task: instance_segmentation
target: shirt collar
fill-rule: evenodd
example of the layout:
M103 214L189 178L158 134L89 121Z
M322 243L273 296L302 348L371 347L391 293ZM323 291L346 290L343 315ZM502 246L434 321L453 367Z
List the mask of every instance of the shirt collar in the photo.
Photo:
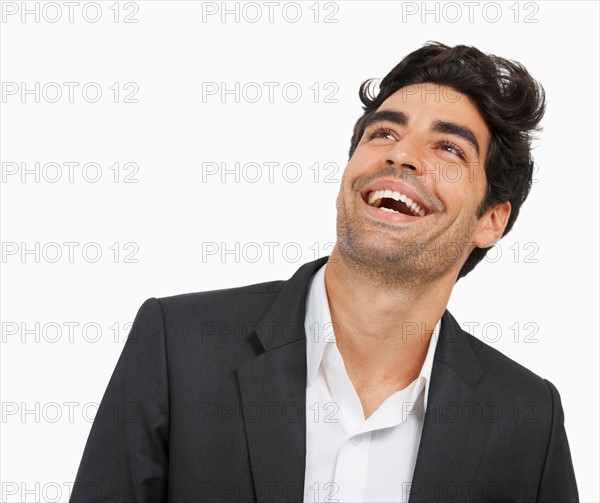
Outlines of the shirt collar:
M320 267L311 279L306 300L305 330L307 341L307 386L311 385L314 381L322 361L326 344L335 342L332 325L328 299L325 284L325 272L327 263ZM434 356L440 331L441 319L436 324L429 344L426 356L415 386L412 401L416 401L420 392L424 389L423 410L426 410Z
M305 330L307 342L307 385L310 386L315 380L323 355L326 345L334 338L330 335L334 332L331 327L331 318L325 284L325 273L327 262L319 268L313 276L309 285L306 301ZM328 322L327 328L331 330L326 334L324 329Z

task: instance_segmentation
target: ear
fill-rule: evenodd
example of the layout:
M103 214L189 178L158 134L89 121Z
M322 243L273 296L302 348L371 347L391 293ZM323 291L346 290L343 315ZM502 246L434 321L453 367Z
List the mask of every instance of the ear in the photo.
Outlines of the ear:
M475 246L481 248L486 248L492 246L501 238L508 221L511 211L511 203L507 201L488 209L484 215L478 220L472 241Z

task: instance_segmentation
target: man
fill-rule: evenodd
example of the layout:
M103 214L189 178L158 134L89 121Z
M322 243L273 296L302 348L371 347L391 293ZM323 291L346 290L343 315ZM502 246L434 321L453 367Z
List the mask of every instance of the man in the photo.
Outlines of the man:
M370 96L369 80L360 87L364 113L356 124L337 202L337 242L332 255L303 265L289 280L147 300L141 307L93 424L70 501L274 501L346 502L350 501L575 502L578 496L559 393L554 386L462 330L446 308L454 284L483 258L487 250L511 229L531 186L530 132L536 130L546 108L543 88L517 63L487 55L474 48L431 43L408 55L382 80L378 96Z

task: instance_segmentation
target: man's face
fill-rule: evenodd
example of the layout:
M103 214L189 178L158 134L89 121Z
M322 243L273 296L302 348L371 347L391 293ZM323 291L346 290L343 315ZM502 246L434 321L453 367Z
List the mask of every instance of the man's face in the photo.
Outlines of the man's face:
M338 251L344 258L363 268L382 282L392 285L400 282L419 284L446 276L455 278L474 245L486 246L501 236L491 236L490 225L497 232L498 219L488 212L479 221L475 216L486 192L484 163L490 140L490 132L479 112L467 97L448 87L427 83L402 88L386 99L376 112L378 119L370 120L358 145L345 169L336 203L337 211ZM411 209L406 206L406 197L419 204Z

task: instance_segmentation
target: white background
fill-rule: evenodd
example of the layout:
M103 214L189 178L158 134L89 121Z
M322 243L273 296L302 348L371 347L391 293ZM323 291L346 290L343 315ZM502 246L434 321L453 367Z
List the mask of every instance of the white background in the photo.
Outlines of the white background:
M123 346L128 327L144 299L289 278L302 263L328 254L335 239L335 201L354 123L361 113L357 90L363 79L384 77L403 57L429 40L475 46L483 51L519 61L546 87L548 105L539 142L535 142L536 182L513 231L500 242L493 259L483 262L457 284L448 307L464 328L556 385L562 397L566 425L582 502L598 502L598 49L598 2L479 2L471 7L462 2L304 2L274 6L272 22L266 3L237 3L238 13L221 18L222 3L142 1L75 5L72 23L65 3L27 2L25 7L39 11L22 19L22 2L2 2L1 47L2 274L1 297L2 337L2 501L66 501L98 403ZM241 95L202 95L203 82L234 89L238 81ZM83 178L82 164L98 163L103 174L95 184ZM225 163L233 172L208 176L206 162ZM137 164L136 183L123 183L125 163ZM236 182L233 163L259 163L260 171L247 166ZM33 90L38 81L41 95L21 94L23 86ZM62 179L50 183L57 173L49 163L61 164ZM55 91L50 82L59 83L63 96L54 104ZM66 162L78 162L71 184ZM91 104L94 86L102 90L101 100ZM75 82L72 104L64 82ZM121 180L115 184L113 164L119 162ZM273 103L263 82L274 82ZM256 86L262 87L263 97L253 104ZM267 162L278 163L271 182ZM135 103L124 102L136 85ZM276 242L272 258L264 242ZM66 242L75 242L72 263ZM339 171L325 170L325 163L335 163ZM303 92L299 101L292 103L297 88ZM216 255L203 253L213 242ZM22 167L32 170L22 181ZM97 248L103 257L92 263ZM53 263L57 249L63 256Z

